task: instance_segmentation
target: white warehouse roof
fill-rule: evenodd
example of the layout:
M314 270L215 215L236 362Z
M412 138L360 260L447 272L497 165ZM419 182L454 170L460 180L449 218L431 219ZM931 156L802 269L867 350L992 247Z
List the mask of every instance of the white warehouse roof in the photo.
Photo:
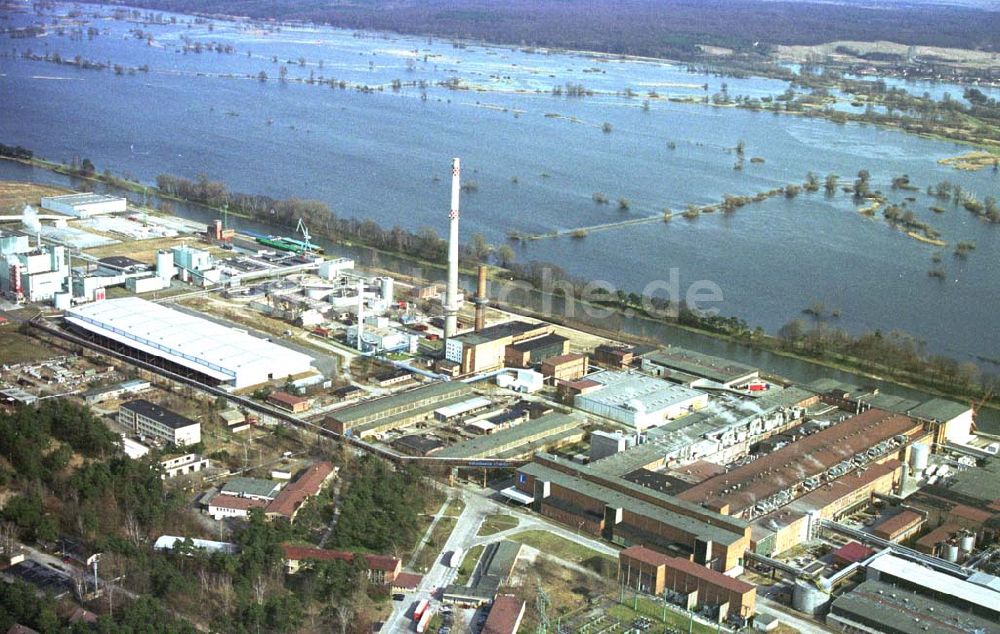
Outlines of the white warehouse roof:
M311 370L311 357L206 319L135 297L126 297L87 304L66 311L65 319L74 325L193 370L238 388L259 384L274 378L282 378Z

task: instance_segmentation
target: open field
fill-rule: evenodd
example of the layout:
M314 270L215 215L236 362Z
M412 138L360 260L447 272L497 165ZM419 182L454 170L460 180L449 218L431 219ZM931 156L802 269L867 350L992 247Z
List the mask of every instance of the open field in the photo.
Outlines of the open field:
M467 584L474 570L485 547L484 545L478 545L469 549L464 556L456 577L454 583L461 585Z
M617 566L616 559L598 552L586 546L578 544L551 533L540 530L530 530L513 535L508 539L533 547L546 554L563 560L593 569L602 564L601 559L613 566Z
M497 513L486 517L485 521L480 527L477 536L488 536L510 529L514 528L519 525L519 520L513 516L501 513Z
M52 186L10 181L0 181L0 215L17 215L21 214L25 205L29 204L37 207L40 203L39 199L42 197L70 193L63 189Z
M164 238L158 238L146 240L127 241L117 244L98 247L86 250L87 254L100 258L114 256L126 256L148 264L154 264L157 251L162 250L169 250L171 247L194 241L189 235L184 237ZM221 250L214 250L204 244L195 244L197 248L213 251L213 255L217 255ZM100 233L90 229L86 229L93 233Z
M457 522L455 518L447 516L443 516L433 528L430 539L419 553L416 553L416 558L413 563L413 569L419 571L429 569L437 557L441 556L441 546L446 542Z
M0 326L0 363L7 364L13 364L45 360L53 356L54 352L36 340L17 332L17 324L10 323Z

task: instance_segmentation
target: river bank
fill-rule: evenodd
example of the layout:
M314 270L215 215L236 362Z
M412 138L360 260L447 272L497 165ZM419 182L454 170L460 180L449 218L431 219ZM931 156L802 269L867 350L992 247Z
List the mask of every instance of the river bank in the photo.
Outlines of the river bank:
M874 366L859 359L837 354L811 355L789 348L789 342L756 329L737 336L711 328L703 328L649 316L643 303L590 302L546 293L535 287L522 294L505 294L520 300L503 304L505 308L602 335L645 342L656 341L662 344L690 345L678 340L691 339L697 349L758 365L770 373L803 383L802 363L814 368L805 374L815 377L825 376L832 372L843 380L862 385L885 385L891 391L903 390L923 396L945 396L965 401L982 399L984 392L978 389L962 389L927 381L923 375L886 366ZM359 259L359 263L426 280L444 278L445 264L362 244L317 236L315 242L332 252L344 252ZM160 190L134 183L121 188L122 178L94 174L84 181L121 192L150 197L154 203L161 198ZM222 210L170 197L175 203L174 214L201 221L221 215ZM42 169L69 178L78 176L64 166L41 160L17 160L20 165ZM245 223L249 230L288 231L290 227L261 224L248 216L229 213L236 228ZM510 269L494 266L492 270L491 295L495 295L514 277ZM466 265L462 270L462 283L468 292L474 288L474 270ZM1000 409L983 410L984 422L994 418L1000 431ZM611 313L596 321L585 317L596 313ZM705 351L707 340L714 340L718 344ZM778 358L796 363L775 362Z

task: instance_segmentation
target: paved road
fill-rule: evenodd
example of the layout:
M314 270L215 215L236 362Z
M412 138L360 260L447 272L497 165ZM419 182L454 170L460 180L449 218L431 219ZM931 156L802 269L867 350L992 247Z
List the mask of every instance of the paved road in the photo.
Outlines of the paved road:
M421 583L415 591L406 594L403 601L394 603L394 611L385 624L382 631L395 633L405 631L410 627L409 614L416 601L428 599L434 612L440 611L442 604L439 599L439 590L453 582L458 570L447 567L443 562L443 554L459 550L466 552L474 546L488 544L527 530L543 530L584 545L604 554L617 556L618 548L551 523L540 517L520 508L509 507L490 498L496 491L467 484L451 489L453 497L460 497L465 503L465 507L448 539L441 547L432 567L424 575ZM477 537L477 532L488 515L502 512L517 517L520 524L515 528L484 537ZM468 631L457 627L460 622L468 623L474 621L474 610L456 610L453 632ZM426 541L430 530L423 536ZM588 570L582 569L589 574L595 574ZM435 519L441 515L444 506Z

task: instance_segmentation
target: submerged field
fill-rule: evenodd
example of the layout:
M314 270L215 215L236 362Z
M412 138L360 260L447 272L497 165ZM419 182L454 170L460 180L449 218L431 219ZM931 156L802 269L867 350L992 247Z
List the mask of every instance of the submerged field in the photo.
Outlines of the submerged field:
M321 199L340 216L445 233L450 157L463 158L462 236L481 233L489 243L511 245L517 261L542 260L632 293L676 278L681 300L692 283L706 279L721 288L722 300L706 306L774 332L817 301L838 312L834 325L854 332L900 328L916 335L932 351L964 359L1000 358L990 334L1000 319L983 298L999 293L997 230L958 204L943 203L926 189L950 180L981 202L998 193L1000 180L993 170L961 171L937 162L971 149L881 128L705 104L721 93L737 98L770 99L788 90L785 81L724 77L667 63L578 54L552 54L312 27L265 28L232 22L194 23L188 16L164 16L162 23L110 19L103 9L87 6L104 17L85 17L99 33L91 39L53 30L44 38L11 41L0 59L0 90L16 96L0 121L0 143L23 145L52 160L91 159L97 167L153 183L160 173L221 180L237 191ZM727 213L719 209L688 218L684 210L718 205L728 196L749 196L805 182L810 171L821 180L837 174L837 189L777 195ZM870 188L885 193L886 203L870 217L858 212L869 205L844 192L864 169L870 173ZM57 58L102 61L108 68L88 69L53 61ZM892 204L913 224L889 223L882 211ZM508 243L510 232L539 237L561 237ZM960 241L976 244L963 258L952 254ZM574 230L609 224L615 227L574 236ZM13 23L32 24L33 15L13 14ZM913 189L892 188L904 174Z

